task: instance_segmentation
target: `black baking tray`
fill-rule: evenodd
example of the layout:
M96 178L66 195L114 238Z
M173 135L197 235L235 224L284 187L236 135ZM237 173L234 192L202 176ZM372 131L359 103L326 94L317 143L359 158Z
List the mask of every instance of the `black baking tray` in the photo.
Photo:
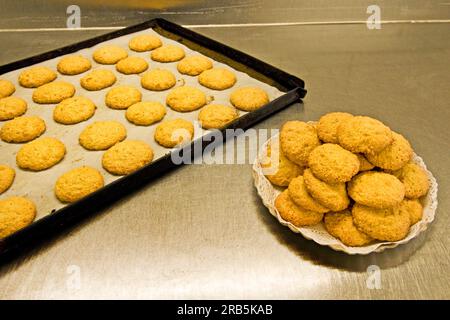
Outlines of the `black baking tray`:
M257 110L243 115L224 129L246 129L267 117L301 99L306 95L305 84L303 80L242 52L164 19L157 18L145 22L96 37L41 54L0 66L0 75L8 72L80 50L114 38L151 28L163 36L177 41L216 60L227 64L240 71L245 72L252 77L276 87L286 93ZM39 219L27 227L0 241L0 262L6 261L20 253L60 233L66 228L109 205L118 199L128 194L166 172L179 166L171 161L170 153L135 172L115 181L86 197L74 203L70 204ZM177 152L182 152L189 148L193 157L197 156L194 151L200 149L193 146L200 141L194 141ZM210 142L203 138L201 150L214 141Z

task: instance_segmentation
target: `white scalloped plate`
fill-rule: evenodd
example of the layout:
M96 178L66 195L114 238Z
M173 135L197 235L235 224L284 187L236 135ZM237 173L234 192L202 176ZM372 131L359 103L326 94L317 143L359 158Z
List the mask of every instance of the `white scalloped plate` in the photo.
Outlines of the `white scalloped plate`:
M422 232L426 230L428 226L434 219L438 201L437 200L438 185L436 180L432 174L427 168L422 158L414 153L412 161L422 167L427 173L430 184L430 189L427 195L421 201L424 209L423 218L419 222L412 226L409 233L404 239L394 242L378 242L362 247L350 247L345 245L339 240L330 235L325 229L322 223L314 226L304 227L297 227L283 219L280 215L274 204L276 197L281 193L281 189L272 185L264 175L259 161L264 157L267 144L273 139L278 138L277 134L268 140L261 149L253 164L253 170L254 184L264 204L272 215L283 225L288 227L292 232L299 233L307 239L312 240L321 245L329 247L337 251L342 251L350 255L358 254L365 255L374 252L380 252L386 249L396 247L407 242L416 237Z

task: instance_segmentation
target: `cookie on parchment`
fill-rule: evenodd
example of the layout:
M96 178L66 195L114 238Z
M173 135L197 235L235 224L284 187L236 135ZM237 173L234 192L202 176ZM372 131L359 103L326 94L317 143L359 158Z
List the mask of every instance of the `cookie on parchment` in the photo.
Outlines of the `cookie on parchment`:
M47 169L57 164L65 157L66 149L63 143L57 139L48 137L42 137L27 143L21 147L16 156L16 163L20 168L35 171L39 171Z
M393 173L403 184L405 187L405 197L413 199L419 198L425 195L428 191L430 187L430 183L427 175L425 171L418 165L414 163L408 163L401 169L394 172Z
M96 169L88 166L83 166L71 170L65 173L58 178L55 185L55 195L61 202L68 203L74 202L90 194L104 186L104 179L100 172Z
M61 74L68 75L76 75L85 72L91 68L91 64L90 60L83 56L79 55L69 55L71 56L66 56L61 59L60 60L57 65L57 69Z
M102 166L110 173L116 175L124 175L129 174L137 170L151 162L153 159L153 151L147 143L137 140L126 140L115 145L104 153L102 159Z
M344 244L348 246L363 246L368 244L372 242L373 238L366 234L360 231L355 225L353 221L352 215L349 210L343 210L345 211L327 213L324 218L324 225L327 231L333 236L337 238Z
M93 54L93 59L97 62L101 64L115 64L119 61L127 57L128 55L127 51L124 49L118 46L114 45L105 45L95 50Z
M27 105L26 101L21 98L12 96L9 97L1 98L0 99L0 121L10 120L16 117L23 115L27 110Z
M57 75L54 71L46 67L38 66L34 66L36 67L31 67L21 72L18 79L20 85L26 88L35 88L43 85L52 81L56 79Z
M5 191L9 189L13 182L15 177L15 173L14 169L6 165L1 165L0 163L0 194L4 193Z
M136 103L141 101L142 95L140 91L136 88L132 86L123 85L117 86L109 90L107 94L106 93L105 104L112 109L126 109L132 105Z
M166 63L178 61L184 58L185 54L185 53L182 47L177 46L173 45L162 45L161 47L157 48L151 52L151 59L155 61Z
M288 190L284 190L275 200L275 206L279 213L282 218L286 221L291 223L297 227L309 226L317 224L321 222L323 218L323 213L316 212L307 210L295 204L289 195Z
M127 135L126 127L120 123L116 121L95 121L86 127L80 134L79 138L79 142L81 146L88 150L104 150L108 149L119 142L125 139Z
M91 91L95 91L103 89L112 86L116 81L116 77L112 71L105 69L95 69L80 79L80 85L85 89Z
M44 121L40 117L34 116L20 116L10 121L6 122L3 126L0 131L0 138L4 141L10 143L21 143L30 141L38 137L44 133L46 129L46 125Z
M74 124L87 120L93 116L97 107L95 105L90 99L80 96L69 98L64 100L57 105L53 111L53 118L56 122L67 125Z
M353 115L348 113L342 112L334 112L323 115L320 119L317 124L317 132L320 140L327 143L333 143L338 144L337 130L342 121L346 120L353 117Z
M317 135L316 129L311 125L301 121L288 121L281 127L280 137L281 149L288 159L301 166L308 166L308 159L311 151L320 145L320 141Z
M14 84L8 80L0 79L0 99L3 98L7 97L13 94L15 91L16 90Z
M36 208L33 202L27 198L15 196L0 200L0 239L4 238L27 226L33 222L36 216Z
M32 97L33 101L40 104L51 104L58 103L65 99L72 97L75 93L75 87L71 83L63 81L56 81L43 85L34 90Z
M166 113L166 107L161 104L162 103L156 102L138 102L129 107L126 112L126 116L127 120L134 124L144 126L148 126L153 124L163 119Z
M375 166L367 160L367 159L364 155L360 153L356 153L355 155L357 156L360 163L359 170L360 172L364 171L368 171L373 169Z
M168 70L164 69L153 69L143 74L141 78L141 86L147 90L160 91L166 90L173 87L176 83L176 79L172 72Z
M299 176L291 180L288 188L289 194L292 200L299 206L307 210L323 213L330 211L330 209L322 205L317 201L308 193L304 180L303 176Z
M234 120L238 117L238 112L233 107L222 105L214 104L210 104L206 106L199 112L198 119L201 125L205 129L221 129Z
M135 56L130 56L128 57L123 59L119 61L116 65L116 70L124 74L138 74L143 72L148 69L149 65L148 64L143 58Z
M175 119L171 120L167 120L160 123L156 128L154 138L157 143L164 147L168 148L172 148L176 146L192 140L194 133L194 128L193 124L189 121L182 119Z
M208 88L216 90L223 90L227 89L231 87L235 84L237 80L235 74L229 70L224 68L214 68L203 71L198 77L198 82L202 85Z
M196 76L206 70L210 69L214 66L213 65L211 60L203 56L198 55L194 55L192 56L186 57L181 60L177 65L177 69L180 73L192 76Z
M269 98L266 92L260 88L254 87L241 87L233 92L230 96L230 101L233 106L240 110L249 112L256 110L260 108L269 102Z
M377 153L371 154L367 154L366 157L370 163L374 165L383 169L390 170L397 170L401 168L411 160L413 154L413 150L409 142L401 135L397 133L393 132L393 142L381 151Z
M163 45L160 38L156 36L152 35L142 34L143 35L138 35L132 38L129 42L129 48L134 51L139 52L149 51L157 48Z
M414 225L415 224L421 220L423 215L423 207L419 200L417 199L404 199L400 204L399 209L408 213L410 218L410 225Z
M174 89L170 91L166 98L166 102L169 107L176 111L181 112L187 112L196 110L204 106L207 102L206 95L200 90L194 87L186 86L182 86Z

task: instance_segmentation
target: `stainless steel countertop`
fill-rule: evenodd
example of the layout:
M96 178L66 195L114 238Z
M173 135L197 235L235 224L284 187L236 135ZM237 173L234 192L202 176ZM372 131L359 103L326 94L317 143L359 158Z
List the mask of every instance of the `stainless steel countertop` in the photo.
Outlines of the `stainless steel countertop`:
M439 202L436 219L427 231L409 243L383 253L366 256L351 256L331 250L304 239L278 223L263 206L253 187L250 165L193 165L183 167L160 178L106 210L89 219L69 232L17 261L0 267L0 299L32 298L311 298L315 299L380 298L450 298L450 241L448 233L450 204L449 132L450 108L450 24L386 24L379 30L368 31L364 24L334 25L203 28L199 32L244 51L305 79L309 92L303 104L296 104L257 125L257 128L277 128L288 119L314 120L327 112L339 110L376 117L408 137L418 154L422 156L439 182ZM93 36L102 31L56 31L52 32L0 32L0 64ZM371 276L366 270L371 264L381 267L381 290L369 289L366 282ZM78 274L80 287L73 284Z

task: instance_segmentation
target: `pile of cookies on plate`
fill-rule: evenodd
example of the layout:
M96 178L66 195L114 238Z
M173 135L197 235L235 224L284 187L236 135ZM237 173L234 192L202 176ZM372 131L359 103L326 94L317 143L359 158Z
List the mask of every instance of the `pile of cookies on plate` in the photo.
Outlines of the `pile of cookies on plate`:
M274 185L287 188L281 192L275 201L275 206L282 218L297 227L311 226L323 222L326 230L347 246L364 246L376 241L397 241L406 237L411 227L422 219L423 211L421 198L427 194L430 185L427 173L418 165L412 162L413 150L407 139L377 120L366 116L357 116L342 112L334 112L323 115L317 123L308 123L300 121L288 121L281 128L279 139L272 140L267 147L267 157L262 166L269 169L276 161L274 171L265 176ZM278 157L273 157L273 152L277 152Z

